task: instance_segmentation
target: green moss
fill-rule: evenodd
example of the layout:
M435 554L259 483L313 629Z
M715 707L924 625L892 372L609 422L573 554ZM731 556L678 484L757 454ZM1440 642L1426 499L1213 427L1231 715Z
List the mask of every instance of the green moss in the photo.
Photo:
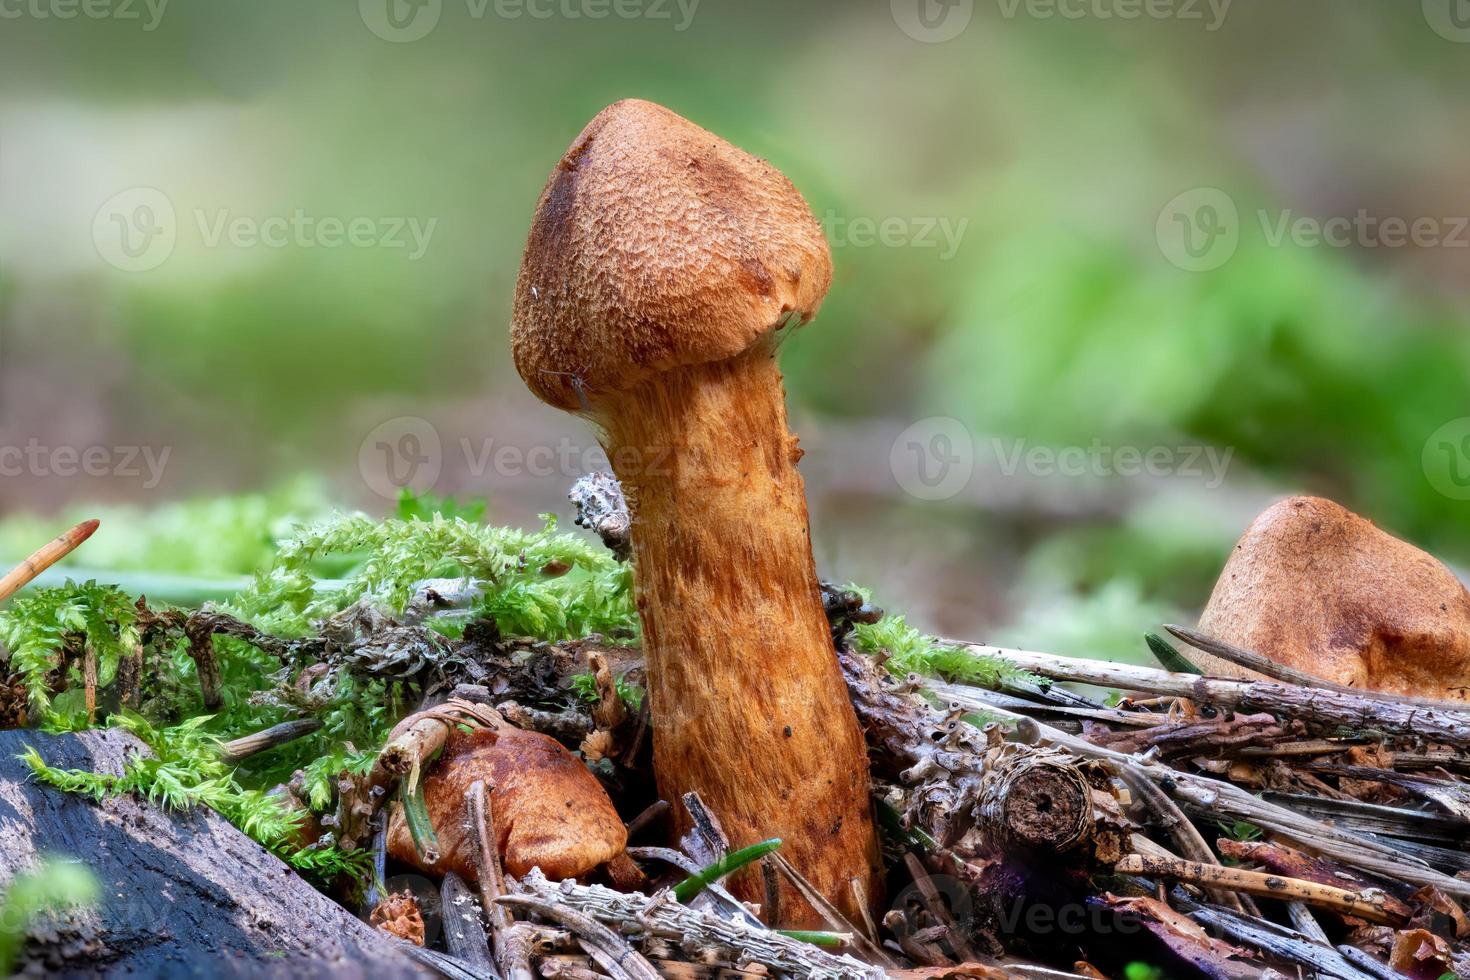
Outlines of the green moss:
M172 728L158 729L134 714L115 715L110 723L132 733L150 748L152 754L132 756L120 776L73 769L50 767L33 747L28 747L21 757L37 780L64 791L100 799L123 794L136 794L163 808L175 810L204 805L220 813L243 832L276 853L296 869L326 881L340 873L362 874L370 857L365 852L349 854L330 848L303 848L293 843L305 816L265 790L241 786L233 769L222 760L219 750L220 739L203 730L210 717L200 715Z
M366 856L325 849L302 849L293 844L302 817L266 791L301 768L307 805L317 812L331 806L334 780L342 772L366 773L392 725L419 700L413 685L337 672L335 688L311 709L324 725L319 731L231 768L220 760L218 745L300 714L272 694L291 680L294 667L240 639L214 638L225 703L217 712L204 712L195 665L182 637L154 640L141 712L106 716L100 723L126 728L151 747L153 756L133 760L121 776L55 769L32 750L26 757L35 777L64 790L98 797L135 792L164 807L209 806L302 871L320 878L366 870ZM409 516L380 521L356 514L339 515L298 527L279 542L274 560L247 588L221 605L224 610L278 636L314 634L317 622L362 599L395 613L402 610L417 584L428 578L473 577L485 587L470 615L493 619L502 633L553 641L600 633L628 641L638 636L629 569L583 537L559 532L551 517L537 530L490 527L461 516L423 515L425 504L410 502L403 509ZM135 599L114 586L71 582L20 597L0 617L0 638L51 730L78 730L89 725L78 691L48 697L64 648L92 647L98 654L103 687L115 680L117 660L139 644ZM642 692L620 680L620 689L636 707ZM460 628L452 623L428 623L449 634ZM475 506L455 504L459 514L475 514ZM319 577L325 568L340 576L328 582ZM69 680L80 681L79 666L72 665Z
M84 645L94 650L99 660L99 683L114 675L118 659L138 643L134 622L136 618L132 600L117 588L90 581L80 584L68 580L64 586L44 589L18 598L0 617L0 640L10 652L10 669L23 677L32 707L47 721L65 723L51 711L51 698L46 681L48 675L60 666L62 649L69 644L79 649Z
M858 624L853 629L854 648L871 655L888 654L887 669L899 677L911 673L942 678L948 681L995 689L1003 687L1007 680L1024 683L1038 683L1039 679L1001 659L977 655L961 648L944 643L915 629L901 615L887 615L875 624Z

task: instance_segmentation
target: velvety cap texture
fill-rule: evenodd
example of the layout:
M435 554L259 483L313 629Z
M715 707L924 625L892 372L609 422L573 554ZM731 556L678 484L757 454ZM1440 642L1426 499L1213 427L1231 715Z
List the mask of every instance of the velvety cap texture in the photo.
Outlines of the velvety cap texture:
M1470 695L1470 594L1450 569L1429 554L1393 536L1328 499L1296 496L1271 506L1243 534L1221 574L1198 626L1202 632L1338 684L1419 697L1463 699ZM1199 652L1197 661L1208 673L1230 677L1255 675L1234 665Z
M802 323L815 314L831 282L831 256L821 229L800 193L780 171L659 105L628 99L604 109L576 139L549 178L536 210L517 283L512 324L512 348L517 367L527 386L543 400L569 410L602 394L627 389L655 374L678 367L735 357L793 316Z

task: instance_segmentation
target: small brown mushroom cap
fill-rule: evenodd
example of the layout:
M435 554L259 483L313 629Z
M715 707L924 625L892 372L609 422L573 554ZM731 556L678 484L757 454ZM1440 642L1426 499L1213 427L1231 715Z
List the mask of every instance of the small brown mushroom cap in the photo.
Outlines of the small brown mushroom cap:
M580 876L624 852L627 831L605 791L585 765L555 740L539 733L508 727L451 732L443 753L424 780L425 805L439 841L440 860L429 865L416 852L400 809L396 807L389 826L388 852L398 859L437 875L451 870L470 882L479 881L467 821L466 792L475 781L483 781L489 794L495 836L506 872L518 877L537 866L552 880Z
M1389 534L1330 500L1294 496L1267 509L1247 528L1223 570L1198 626L1201 632L1329 681L1382 692L1437 698L1464 698L1470 688L1470 593L1446 566L1429 554ZM1191 655L1208 674L1256 679L1256 674L1195 650Z
M650 376L676 367L727 359L745 351L795 315L802 323L815 315L832 279L831 257L823 232L800 193L780 171L663 107L640 100L624 100L601 111L573 143L548 180L535 213L516 288L512 326L512 348L516 365L527 386L545 402L570 411L601 394L628 389Z

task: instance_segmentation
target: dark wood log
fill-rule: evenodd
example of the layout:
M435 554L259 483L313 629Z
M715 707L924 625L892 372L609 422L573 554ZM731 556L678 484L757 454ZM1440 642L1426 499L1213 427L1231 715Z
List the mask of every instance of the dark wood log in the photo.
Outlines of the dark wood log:
M99 803L36 783L18 757L29 744L52 766L120 774L129 753L147 751L135 738L118 731L93 731L55 737L29 730L0 731L0 891L11 876L34 865L40 855L71 857L86 863L101 885L100 904L33 923L18 969L22 975L81 977L124 975L159 977L224 977L261 975L410 977L422 975L391 941L315 890L278 859L209 809L167 813L144 801L119 796Z

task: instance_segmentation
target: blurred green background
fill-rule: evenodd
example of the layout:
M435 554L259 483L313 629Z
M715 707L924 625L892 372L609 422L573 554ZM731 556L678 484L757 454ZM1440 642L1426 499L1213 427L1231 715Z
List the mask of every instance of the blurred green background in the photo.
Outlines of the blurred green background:
M569 516L565 490L596 459L587 429L528 396L508 359L507 323L520 249L544 177L588 118L619 97L654 99L775 164L803 190L831 239L838 274L823 314L783 349L823 574L872 586L879 600L929 630L1075 653L1134 651L1144 627L1197 614L1236 535L1273 498L1303 490L1331 496L1456 564L1470 555L1470 3L1454 0L1373 4L1205 0L342 0L305 4L288 0L2 0L0 43L0 557L21 556L72 518L99 513L105 526L74 560L90 567L233 576L260 566L283 519L336 506L390 512L396 485L489 500L489 520L527 524L542 510Z

